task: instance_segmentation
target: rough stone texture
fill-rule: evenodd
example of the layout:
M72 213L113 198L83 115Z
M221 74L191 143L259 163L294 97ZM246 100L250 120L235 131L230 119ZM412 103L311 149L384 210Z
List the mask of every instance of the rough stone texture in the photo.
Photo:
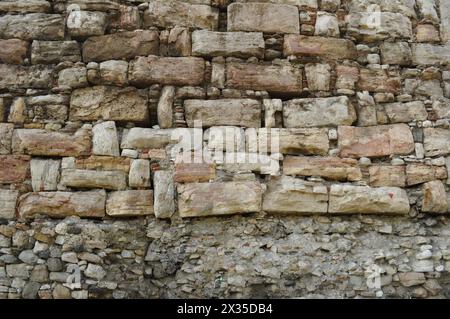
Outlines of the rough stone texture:
M25 181L29 175L30 157L25 155L0 155L0 184L20 183Z
M7 64L23 64L24 60L27 56L28 48L28 42L23 40L17 39L13 39L1 40L0 38L0 62Z
M61 184L68 187L75 188L102 188L110 190L122 190L126 188L127 184L127 174L123 172L119 171L99 171L93 170L71 169L63 169L61 176Z
M142 159L134 159L131 163L128 182L130 187L139 188L143 188L150 187L150 164L148 160Z
M66 61L73 62L77 62L81 60L81 55L79 46L76 41L33 41L31 48L31 64L56 64L60 62Z
M357 84L358 88L362 91L366 91L378 93L383 92L395 94L399 92L401 88L401 80L399 77L395 77L389 76L385 69L360 69L360 76L359 80Z
M62 40L64 37L64 31L65 27L64 22L64 16L56 14L34 13L22 15L4 15L0 20L0 38L6 39L11 38L16 38L24 40Z
M92 36L99 36L104 34L107 26L107 17L106 13L100 12L95 12L75 10L71 11L67 19L66 26L67 24L67 30L71 37L75 38L80 37L80 38Z
M18 191L5 190L1 189L0 192L0 201L2 204L0 207L0 218L5 219L13 219L15 216L16 204L19 193Z
M98 124L94 126L92 131L93 135L93 144L92 153L95 155L118 156L120 155L118 138L115 123L114 121L109 121Z
M171 171L159 170L154 173L154 179L153 179L155 187L154 188L154 213L157 218L171 218L175 211L175 188L174 179Z
M48 89L51 85L52 67L40 65L36 66L21 66L5 64L0 64L0 89L21 88Z
M171 86L166 86L162 89L161 94L157 108L158 123L160 127L164 129L171 128L173 123L173 105L175 94L175 87Z
M443 64L450 63L450 44L444 45L420 44L412 44L412 60L413 64L418 65L426 65Z
M35 192L48 191L53 191L57 190L57 186L60 176L60 166L61 164L59 160L32 159L30 163L31 178L33 191Z
M423 194L422 211L430 213L444 213L449 211L449 204L447 200L446 193L444 185L441 181L431 181L423 184Z
M125 191L119 191L110 193L106 202L106 213L110 216L124 217L129 216L136 216L151 215L154 213L153 200L153 191L149 190L129 190Z
M404 187L406 182L406 175L404 166L393 166L389 165L383 166L372 166L369 168L370 180L370 185L374 187L388 186L395 187Z
M427 156L431 156L444 155L450 153L450 131L446 129L440 128L425 128L423 132L424 134L424 144L425 152Z
M423 103L419 101L414 102L404 103L391 103L385 104L386 113L391 123L400 123L404 122L406 123L416 121L422 121L427 120L428 114Z

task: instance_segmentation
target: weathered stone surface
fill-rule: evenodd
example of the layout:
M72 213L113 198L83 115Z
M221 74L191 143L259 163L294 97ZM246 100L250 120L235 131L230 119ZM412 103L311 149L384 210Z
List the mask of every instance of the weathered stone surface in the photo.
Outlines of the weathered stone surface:
M262 128L260 129L246 129L246 137L248 152L253 153L263 153L267 152L274 153L278 153L294 155L327 155L329 148L328 129L322 128L279 129L275 128L271 129Z
M105 214L105 210L106 192L103 190L97 190L95 191L73 192L45 192L27 193L19 198L19 203L18 210L20 218L31 218L39 214L46 215L55 218L62 218L73 215L81 217L87 217L91 218L96 217L103 217Z
M405 190L395 187L385 187L373 188L365 186L341 185L332 185L329 194L329 213L352 213L371 214L376 213L399 214L408 214L410 207L408 197Z
M23 98L18 98L14 99L10 107L8 118L8 122L10 122L16 124L23 124L25 121L25 117L26 117L25 113L26 105L25 107L25 102Z
M194 217L218 215L227 215L241 213L257 212L261 210L262 192L260 182L246 181L237 181L235 182L192 183L178 185L178 210L181 217Z
M61 161L57 160L32 159L30 163L31 176L31 180L32 186L34 192L48 191L52 191L57 190L57 186L60 176L60 171Z
M420 101L413 101L415 102L401 103L389 103L384 105L386 113L389 119L390 123L400 123L404 122L406 123L416 121L423 121L427 119L428 115L427 111L426 111L424 103Z
M120 157L98 156L94 155L86 158L71 158L71 162L73 162L68 168L72 168L88 170L101 170L118 171L122 171L128 174L130 167L130 158Z
M399 166L385 165L387 166L376 165L369 168L370 181L370 185L374 187L386 186L395 187L404 187L406 182L405 167L403 166Z
M35 66L24 66L4 64L0 64L0 89L23 88L47 89L51 86L52 80L52 67L48 66L39 65Z
M445 179L447 175L446 169L444 167L428 165L421 163L411 163L406 166L407 185L410 186L419 184L439 179Z
M107 122L103 122L94 126L92 131L93 135L93 145L92 154L97 155L116 156L120 156L118 137L116 127L114 121L109 121Z
M406 273L399 273L398 275L400 282L403 286L408 287L420 285L425 283L426 279L424 273L414 272L408 272Z
M175 212L175 192L174 179L171 171L159 170L154 173L154 210L156 218L170 218Z
M245 31L271 33L299 33L299 14L297 8L289 5L265 3L233 3L227 6L228 14L227 13L228 20L227 27L228 31ZM273 21L277 21L277 23L273 23Z
M433 111L437 117L438 118L450 118L450 100L445 98L440 98L442 99L437 99L433 101L432 108Z
M412 60L412 54L410 46L407 42L383 42L380 46L382 63L384 64L405 65L409 65Z
M139 122L145 121L148 117L147 96L147 91L143 90L139 90L132 87L123 88L110 86L94 86L75 90L72 94L70 102L70 113L69 118L74 121L79 120L88 121L92 121L100 119L107 120Z
M358 161L354 159L343 159L336 157L314 157L292 156L285 156L283 163L283 174L287 175L308 176L319 176L330 180L349 181L358 181L362 179L362 174L360 169L358 166Z
M153 190L128 190L124 191L111 192L108 197L106 204L106 213L110 216L119 217L152 215L154 213L153 200Z
M314 35L319 36L336 37L340 37L339 22L337 16L324 11L318 11L317 14L315 26Z
M81 60L81 55L79 46L76 41L33 41L31 48L31 60L32 64L56 64L60 62L66 61L73 62L77 62Z
M246 0L242 2L244 2L251 3L249 2L268 3L279 4L292 5L296 6L300 9L317 9L318 7L318 1L316 0Z
M170 143L173 130L165 130L135 127L131 129L126 133L122 137L121 148L138 149L156 149L163 148Z
M24 60L27 56L28 48L28 42L23 40L17 39L10 39L4 40L0 39L0 63L11 64L23 64ZM1 1L0 4L1 6Z
M175 170L173 175L173 179L175 182L182 183L205 182L209 182L210 180L214 180L216 176L216 172L215 168L213 164L201 163L179 163L175 165Z
M357 54L356 46L352 41L344 39L338 39L326 37L313 36L297 35L290 34L284 36L284 45L283 50L284 56L289 56L293 55L310 59L318 59L320 58L332 60L345 60L347 59L352 60L356 58Z
M347 25L347 34L361 41L368 42L374 42L387 39L412 39L412 25L410 19L400 13L394 12L379 12L375 13L369 12L358 12L356 13L351 13L346 17Z
M149 8L144 12L143 23L146 28L154 26L163 28L180 27L197 28L211 30L216 30L218 27L218 18L219 14L218 10L207 5L192 4L180 1L167 0L169 1L153 0L149 2Z
M171 128L173 124L173 106L175 95L175 87L171 86L166 86L161 90L161 94L158 102L157 109L158 123L161 129Z
M441 38L443 43L447 43L448 45L450 42L450 4L448 1L444 0L438 0L440 11L440 16L441 20L440 31Z
M432 213L444 213L449 211L449 205L447 201L447 197L445 188L444 184L440 181L431 181L423 184L423 192L422 211Z
M14 128L14 124L10 123L0 123L0 155L4 155L12 153L11 152L11 145L13 132Z
M115 85L120 86L124 86L128 84L128 80L127 76L128 70L128 64L126 61L111 60L100 63L99 67L99 71L100 81L104 84Z
M87 71L85 67L72 67L74 68L69 68L61 70L58 75L58 85L61 86L66 86L71 88L74 89L87 86L88 84L87 75Z
M287 101L283 103L283 123L285 127L290 128L313 127L333 126L344 125L351 125L356 119L356 113L354 108L346 96L340 96L342 97L319 98L297 99Z
M11 38L16 38L26 40L62 40L64 37L64 32L65 28L64 19L62 15L55 14L35 13L23 15L4 15L0 20L0 38L6 39Z
M425 156L431 156L444 155L450 153L450 130L441 128L424 128L423 132L424 134L424 140Z
M221 99L217 100L185 100L184 104L186 121L189 127L194 127L196 121L201 121L201 125L204 127L227 125L249 127L253 127L257 128L261 126L261 105L259 101L250 99Z
M13 134L12 143L12 149L13 153L41 156L77 156L90 155L91 151L91 135L89 130L83 129L78 130L75 134L62 133L58 132L53 132L40 129L16 129Z
M226 70L227 86L231 88L246 90L264 90L273 93L297 95L302 91L302 75L300 69L288 65L284 66L268 65L254 64L232 63L227 63Z
M131 84L138 86L146 86L157 83L164 85L175 85L179 86L188 85L193 86L200 85L204 80L205 64L203 59L195 57L171 57L161 58L154 56L150 56L148 57L139 57L130 63L128 76Z
M0 218L5 219L13 219L15 216L16 208L16 204L19 193L18 191L5 190L1 189L0 190Z
M51 6L48 1L38 0L7 0L0 2L0 12L7 12L28 13L45 13L50 12Z
M376 4L375 8L379 11L384 12L399 12L408 17L412 18L416 18L415 5L415 0L398 0L394 1L390 0L353 0L348 3L350 12L370 12L372 7Z
M67 19L67 30L69 34L72 38L82 37L97 36L104 35L107 25L107 17L106 13L100 12L83 11L79 10L75 10L70 12Z
M54 6L54 10L58 12L66 11L66 10L70 11L71 7L79 8L79 10L96 11L108 12L109 11L115 11L119 10L119 5L120 5L118 0L56 0Z
M188 28L174 27L169 32L167 40L167 51L169 56L190 56L192 50L191 35ZM160 53L161 55L162 50L161 48Z
M307 64L305 67L305 72L308 85L308 89L311 91L330 91L331 71L331 67L327 64Z
M30 157L25 155L0 155L0 184L20 183L29 177Z
M135 30L99 36L94 36L87 39L83 45L83 60L86 62L97 61L97 62L109 60L131 59L137 56L145 56L159 53L159 37L157 31L145 30Z
M400 92L401 88L401 81L400 77L396 77L390 76L386 70L382 69L372 69L364 68L360 70L360 76L359 80L357 84L359 90L364 91L385 93L389 93L396 94Z
M421 43L412 44L412 60L413 64L418 65L429 65L450 64L450 44L444 45L437 45Z
M239 152L245 150L245 133L244 129L239 127L233 126L214 126L204 131L203 138L207 145L207 149L213 152L221 153L225 151L226 152Z
M220 171L236 174L249 173L253 172L262 175L267 175L276 176L280 175L279 154L271 156L264 154L241 152L227 152L225 153L215 153L212 160Z
M264 53L265 45L262 33L256 32L215 32L203 30L197 30L192 33L192 55L197 56L204 56L209 57L222 56L226 57L230 56L242 58L248 58L254 56L260 59L264 58Z
M143 188L150 187L150 162L145 159L136 159L132 160L129 173L129 186L136 188Z
M341 157L374 157L387 156L395 154L400 155L405 155L414 151L414 142L412 134L408 126L404 124L389 125L366 127L339 126L338 131L338 145Z
M270 213L326 213L328 208L328 194L327 187L322 184L309 182L291 177L284 176L279 178L272 178L267 185L267 190L263 196L263 205L262 209Z
M61 175L61 184L68 187L77 188L102 188L112 190L124 190L127 186L127 174L121 171L102 171L92 170L70 169L63 169Z

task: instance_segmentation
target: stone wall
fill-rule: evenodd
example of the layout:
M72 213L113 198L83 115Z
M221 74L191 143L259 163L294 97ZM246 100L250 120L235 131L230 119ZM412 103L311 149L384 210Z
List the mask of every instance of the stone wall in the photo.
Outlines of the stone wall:
M402 297L450 297L450 103L450 1L446 0L152 0L1 0L0 5L0 298L134 298L175 297Z

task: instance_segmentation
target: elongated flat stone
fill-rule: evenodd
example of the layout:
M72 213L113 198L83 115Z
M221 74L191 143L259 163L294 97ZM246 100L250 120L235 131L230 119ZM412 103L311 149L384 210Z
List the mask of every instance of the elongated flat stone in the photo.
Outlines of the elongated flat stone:
M110 193L106 202L106 213L110 216L118 217L137 216L153 215L154 211L153 202L153 190L128 190L126 191L119 191Z
M120 171L100 171L92 170L70 169L63 169L61 176L61 184L68 187L77 188L101 188L113 190L122 190L126 188L127 184L127 173Z

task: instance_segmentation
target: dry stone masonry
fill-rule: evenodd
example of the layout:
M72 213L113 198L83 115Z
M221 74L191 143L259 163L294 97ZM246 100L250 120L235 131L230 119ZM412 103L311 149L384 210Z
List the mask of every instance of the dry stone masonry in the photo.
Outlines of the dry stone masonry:
M180 297L439 298L450 296L450 0L0 0L0 298L135 298Z

